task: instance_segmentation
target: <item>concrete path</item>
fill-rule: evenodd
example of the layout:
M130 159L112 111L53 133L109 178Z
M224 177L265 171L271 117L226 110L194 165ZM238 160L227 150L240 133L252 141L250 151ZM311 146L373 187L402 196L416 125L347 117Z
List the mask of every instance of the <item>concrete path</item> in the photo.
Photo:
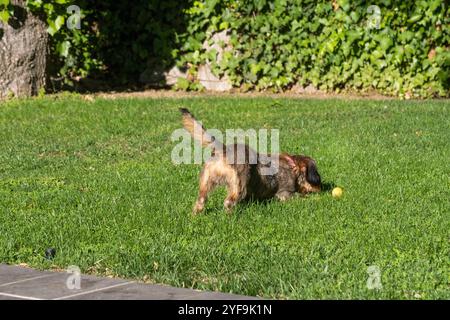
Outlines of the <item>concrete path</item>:
M254 297L250 297L228 294L217 292L207 292L195 290L158 285L153 285L118 279L104 278L86 275L82 275L78 278L73 274L62 272L40 271L27 268L0 264L0 300L16 300L67 299L84 300L82 299L97 300L124 300L128 299L137 300L202 300L257 299Z

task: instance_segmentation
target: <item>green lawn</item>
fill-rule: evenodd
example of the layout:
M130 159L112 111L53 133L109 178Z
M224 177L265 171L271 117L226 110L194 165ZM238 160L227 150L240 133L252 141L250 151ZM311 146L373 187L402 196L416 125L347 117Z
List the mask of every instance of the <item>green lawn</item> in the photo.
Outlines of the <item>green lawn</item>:
M112 275L183 287L189 287L273 298L303 299L330 298L389 298L450 299L450 263L450 101L426 101L314 100L255 98L127 99L88 101L74 95L0 102L0 262L12 264L26 263L33 267L47 269L77 265L83 272ZM197 194L199 165L173 165L170 158L174 144L170 138L172 131L182 126L177 108L186 106L209 128L280 128L280 146L283 151L310 155L316 159L324 182L330 186L342 186L345 195L339 200L332 198L330 190L305 198L298 198L285 203L276 202L243 204L230 216L221 209L225 191L219 190L211 196L206 214L193 218L191 210ZM368 290L368 266L380 267L382 290ZM53 262L44 258L45 248L54 247L57 252Z

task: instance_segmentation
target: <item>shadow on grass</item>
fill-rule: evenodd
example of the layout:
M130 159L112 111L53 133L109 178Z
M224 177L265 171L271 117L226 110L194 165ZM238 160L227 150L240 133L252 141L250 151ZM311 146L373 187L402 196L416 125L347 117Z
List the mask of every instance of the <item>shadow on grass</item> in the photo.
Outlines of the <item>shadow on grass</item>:
M203 213L204 215L212 214L216 214L222 212L228 215L239 215L244 214L245 211L251 207L256 205L262 208L267 208L272 202L278 202L278 200L274 198L270 198L266 199L251 199L243 201L237 204L231 213L226 212L226 211L222 206L206 207ZM316 195L323 195L328 193L332 191L337 185L333 182L326 182L322 183L322 187L320 192ZM311 195L304 195L296 194L292 199L286 201L291 201L297 198L307 199Z

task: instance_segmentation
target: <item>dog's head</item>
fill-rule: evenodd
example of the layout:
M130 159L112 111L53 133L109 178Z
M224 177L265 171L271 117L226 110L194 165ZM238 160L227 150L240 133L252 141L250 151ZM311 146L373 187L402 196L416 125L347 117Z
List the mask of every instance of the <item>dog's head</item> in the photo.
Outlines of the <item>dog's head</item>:
M321 178L318 172L316 162L311 158L307 156L299 155L286 155L285 158L296 176L297 176L297 182L298 192L305 194L315 192L319 192L321 189Z

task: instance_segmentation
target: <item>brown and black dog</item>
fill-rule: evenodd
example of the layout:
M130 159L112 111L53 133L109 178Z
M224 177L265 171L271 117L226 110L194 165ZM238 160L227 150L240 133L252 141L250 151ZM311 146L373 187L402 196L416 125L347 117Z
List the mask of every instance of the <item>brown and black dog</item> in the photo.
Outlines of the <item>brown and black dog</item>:
M296 193L303 194L321 191L321 179L315 162L312 158L301 155L290 155L286 153L272 155L258 153L246 145L236 144L224 145L213 136L209 134L199 121L185 108L181 108L183 126L189 133L205 147L212 147L212 157L204 165L200 175L200 181L199 194L193 210L194 214L201 212L204 208L209 194L216 186L225 185L227 189L227 196L224 202L225 210L230 211L238 202L252 199L261 200L275 197L282 201L289 199ZM239 150L245 153L245 161L236 161ZM277 170L270 174L266 173L275 163ZM257 161L248 161L253 158Z

